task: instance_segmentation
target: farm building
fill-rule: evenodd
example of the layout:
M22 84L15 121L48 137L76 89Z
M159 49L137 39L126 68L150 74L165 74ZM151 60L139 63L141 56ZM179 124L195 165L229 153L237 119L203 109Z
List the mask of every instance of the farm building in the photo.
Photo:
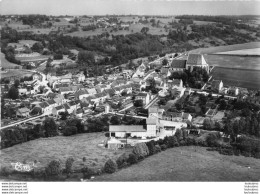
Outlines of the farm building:
M125 138L126 136L131 137L156 137L158 132L159 132L158 123L158 119L154 118L149 118L147 119L146 120L146 126L140 125L110 125L109 128L110 137L114 137Z

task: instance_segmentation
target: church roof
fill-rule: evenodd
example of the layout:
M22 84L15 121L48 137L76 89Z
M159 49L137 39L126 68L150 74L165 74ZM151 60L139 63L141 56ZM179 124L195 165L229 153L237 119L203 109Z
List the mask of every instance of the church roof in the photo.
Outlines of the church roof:
M183 68L183 70L186 66L186 60L173 60L171 64L171 67L174 68Z
M192 65L205 65L207 64L203 56L204 55L198 54L189 54L188 57L187 64Z

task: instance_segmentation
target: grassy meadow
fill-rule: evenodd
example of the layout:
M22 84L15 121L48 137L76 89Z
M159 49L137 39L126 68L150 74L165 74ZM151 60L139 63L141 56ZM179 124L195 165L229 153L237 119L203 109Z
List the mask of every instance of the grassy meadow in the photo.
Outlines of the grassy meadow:
M189 147L178 147L170 149L147 158L137 164L121 170L113 174L106 174L96 177L95 181L226 181L260 181L260 159L250 158L242 156L231 156L221 155L215 151L208 151L203 147L197 147L191 146Z
M0 162L2 167L11 168L11 163L19 162L23 163L28 162L38 161L37 168L42 169L47 166L49 162L55 159L60 160L62 165L64 166L67 158L71 157L75 160L73 164L74 169L81 169L85 165L90 167L94 167L101 168L109 158L117 159L120 155L127 150L110 150L103 147L99 147L98 144L102 143L106 138L103 133L88 133L86 134L80 134L68 137L62 136L53 137L49 138L42 138L35 140L16 145L12 147L1 150L1 157ZM83 162L83 157L85 157L87 161Z

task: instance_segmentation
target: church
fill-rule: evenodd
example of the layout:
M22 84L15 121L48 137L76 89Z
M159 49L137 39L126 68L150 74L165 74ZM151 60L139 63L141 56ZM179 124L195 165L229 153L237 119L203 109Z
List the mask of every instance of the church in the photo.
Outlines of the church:
M195 67L200 67L204 69L209 73L209 66L206 61L203 55L201 54L189 54L188 57L186 64L186 69L192 71L193 71L194 66Z

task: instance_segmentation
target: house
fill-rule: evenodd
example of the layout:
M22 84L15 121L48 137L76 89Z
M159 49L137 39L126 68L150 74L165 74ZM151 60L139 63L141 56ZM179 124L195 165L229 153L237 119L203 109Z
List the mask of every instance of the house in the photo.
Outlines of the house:
M160 74L164 77L166 78L170 76L171 74L171 73L168 67L162 67L160 71Z
M209 66L205 60L205 59L202 54L189 54L188 57L186 64L186 69L191 71L192 72L194 68L195 67L199 67L205 69L209 74Z
M179 71L184 71L186 68L186 60L181 60L175 59L174 61L173 59L169 69L170 72Z
M87 89L83 89L76 91L74 94L75 98L81 100L86 97L90 96L90 95Z
M141 91L141 85L138 83L133 83L129 84L131 85L133 91Z
M184 95L188 95L186 96L190 95L192 90L190 89L192 88L186 88L184 92Z
M176 79L172 80L172 84L171 82L172 87L181 87L182 89L183 85L183 81L180 79Z
M148 117L152 117L159 118L161 119L164 112L164 109L160 109L156 107L149 107L148 110Z
M160 129L161 133L162 133L168 136L170 135L170 136L174 135L177 129L180 129L184 127L187 127L187 123L183 122L178 122L167 120L160 120L160 125L161 131Z
M46 101L49 105L51 109L55 107L56 106L57 106L56 102L52 99Z
M51 92L49 93L45 96L49 99L54 99L55 98L57 94L55 93Z
M105 89L105 93L109 96L108 97L112 98L111 97L115 95L115 90L111 88L112 89Z
M82 118L83 114L83 110L81 109L77 109L76 112L76 116L80 118Z
M16 111L16 116L19 117L29 117L30 115L30 110L28 108L24 107L25 108L21 108Z
M108 141L106 142L108 150L109 149L111 149L116 150L122 148L126 147L125 146L124 143L123 143L119 140L113 137L110 137Z
M237 87L230 87L228 91L228 94L231 95L237 96L239 93L239 91Z
M23 95L24 95L28 94L28 90L25 88L19 88L18 91L20 96Z
M73 80L74 79L78 82L84 82L86 77L85 76L83 72L80 73L72 76Z
M192 121L192 122L195 126L199 127L203 126L203 125L205 118L206 117L197 116L199 117L194 118Z
M54 116L58 116L61 112L65 112L66 110L64 106L62 105L58 106L57 106L52 109L52 113Z
M221 91L223 87L223 83L222 80L213 80L211 84L211 88L213 91L220 92Z
M64 96L60 94L56 94L56 95L53 99L55 102L57 106L58 104L58 106L63 104L65 101Z
M183 121L187 121L191 122L192 121L192 117L191 114L187 113L182 113L182 117Z
M143 92L142 94L141 92L139 93L135 96L135 100L142 100L143 101L143 105L145 105L149 104L150 100L150 94L148 93Z
M39 107L41 109L42 113L46 113L51 111L52 109L52 107L46 102L42 102L35 106L35 107Z
M42 77L39 73L35 73L32 75L33 79L34 80L38 80L42 81Z
M95 88L90 88L92 89L86 89L90 96L91 95L97 94L97 92Z
M116 80L112 82L110 86L112 87L116 87L121 86L126 84L126 81L124 80L118 79L120 80Z
M162 116L162 120L173 121L177 122L181 122L182 120L182 113L174 112L164 112Z
M181 96L181 92L176 88L172 89L171 88L170 93L171 97L177 98Z
M74 92L71 87L60 87L59 89L59 93L62 95L72 93Z
M134 73L132 77L135 78L144 77L145 73L145 71L141 69L138 68L135 73Z

